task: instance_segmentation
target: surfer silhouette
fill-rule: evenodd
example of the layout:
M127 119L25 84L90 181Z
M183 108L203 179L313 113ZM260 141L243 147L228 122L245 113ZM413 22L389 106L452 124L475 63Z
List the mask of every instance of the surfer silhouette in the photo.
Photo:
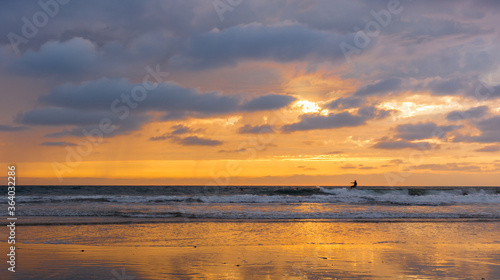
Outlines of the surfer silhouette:
M350 182L352 183L352 187L351 185L350 189L355 188L357 187L357 183L355 179L354 182Z

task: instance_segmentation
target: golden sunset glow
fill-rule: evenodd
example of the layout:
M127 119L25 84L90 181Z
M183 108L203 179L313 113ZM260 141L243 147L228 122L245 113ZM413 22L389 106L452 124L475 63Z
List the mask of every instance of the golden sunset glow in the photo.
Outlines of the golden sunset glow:
M269 279L500 279L500 5L500 1L360 0L147 0L48 0L12 1L0 1L0 163L4 185L0 248L3 265L2 280L51 279L155 279Z
M450 185L473 184L480 174L483 185L496 185L500 178L498 158L500 140L497 125L500 113L498 53L496 49L497 32L471 32L471 30L495 30L491 15L473 19L455 18L454 26L474 25L447 35L442 21L435 23L442 34L422 35L434 29L416 24L411 27L399 24L412 21L410 9L403 9L400 22L390 22L391 31L384 29L364 47L356 46L357 33L333 23L322 26L318 22L329 22L331 17L322 18L316 4L305 4L301 13L310 10L320 19L312 22L297 18L254 19L248 22L228 21L223 24L206 24L200 15L214 8L205 4L199 7L189 28L181 29L169 22L156 25L159 30L149 31L140 27L125 39L117 29L105 31L108 35L90 36L78 35L66 37L49 27L40 42L13 47L5 43L0 49L3 68L0 78L6 98L0 113L0 162L19 165L25 181L31 184L71 184L79 180L83 184L105 178L108 183L133 184L146 180L154 184L197 184L214 181L213 174L225 173L226 162L235 162L241 171L229 175L231 185L264 184L268 178L285 184L328 185L344 185L355 177L363 178L364 185L390 185L385 175L407 169L411 176L405 176L402 185L434 185L438 181ZM451 20L446 13L432 16L434 22L439 18ZM432 176L432 182L424 183L426 176Z

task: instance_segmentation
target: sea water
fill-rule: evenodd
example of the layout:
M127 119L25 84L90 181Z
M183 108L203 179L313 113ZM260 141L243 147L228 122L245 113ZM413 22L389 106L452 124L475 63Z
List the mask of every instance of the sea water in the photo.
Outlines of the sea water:
M204 219L231 220L279 220L380 221L437 221L500 221L500 187L403 187L399 188L377 187L368 187L353 189L334 187L257 186L19 186L16 198L16 214L20 223L32 224L55 223L59 224L140 222L185 221Z

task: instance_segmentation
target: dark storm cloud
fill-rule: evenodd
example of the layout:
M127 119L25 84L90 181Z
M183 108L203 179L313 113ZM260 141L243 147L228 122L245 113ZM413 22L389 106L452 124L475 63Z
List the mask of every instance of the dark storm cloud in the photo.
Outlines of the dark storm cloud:
M401 86L402 81L400 79L396 78L388 78L390 79L383 80L369 85L362 88L358 90L354 93L354 96L367 96L378 95L382 94L382 95L390 93L395 91L399 89Z
M0 125L0 132L11 132L24 131L29 129L28 127L20 126L2 125Z
M142 114L143 115L131 115L127 118L123 120L117 120L104 118L99 121L99 124L79 125L73 124L74 128L70 129L64 129L60 131L51 133L45 135L45 137L52 138L60 138L68 136L75 137L86 137L90 135L94 137L102 135L102 137L113 137L119 135L124 135L129 134L140 129L143 125L151 121L153 119L150 116Z
M313 30L299 24L289 25L271 26L255 23L254 24L233 26L223 30L211 32L194 36L189 42L185 54L174 57L170 61L172 65L180 67L189 67L201 69L214 66L235 65L238 61L247 59L270 60L281 62L289 62L308 59L328 59L334 61L345 58L339 46L341 42L348 42L353 45L352 35L343 35Z
M115 0L105 1L90 0L86 1L70 1L66 4L60 5L58 10L48 21L46 25L37 29L34 36L25 43L18 45L21 51L28 49L37 49L46 42L52 40L66 40L76 37L86 38L101 45L111 42L118 42L122 44L128 44L137 38L147 33L169 33L179 37L187 37L193 34L210 30L218 20L212 2L187 0L177 1L149 1ZM46 3L51 1L28 1L21 3L14 1L3 1L0 16L2 23L0 27L0 34L15 33L19 36L23 36L22 28L24 23L22 17L33 23L33 15L37 12L45 12L39 3ZM0 44L10 44L9 38L5 36L0 36Z
M295 100L292 96L271 94L253 98L245 93L229 95L218 92L202 92L171 83L162 83L156 88L147 92L147 98L139 103L129 98L136 85L126 80L89 80L104 77L126 77L135 82L145 74L144 65L157 64L195 70L235 65L247 61L271 61L282 63L298 62L335 64L345 62L339 43L345 42L354 45L353 38L356 27L363 30L367 21L373 20L373 11L377 12L387 7L387 0L373 1L245 1L220 22L211 1L144 1L113 0L109 1L71 1L66 5L60 5L60 11L25 44L20 45L21 52L17 55L11 52L7 35L0 38L0 68L6 72L37 79L56 78L79 83L61 85L39 100L46 108L32 110L22 115L21 123L34 125L78 126L74 128L49 134L53 136L80 135L83 128L95 127L100 119L109 117L117 127L119 133L129 133L151 119L146 115L152 112L161 112L161 120L175 120L207 117L220 114L273 110L285 107ZM382 97L387 94L411 90L415 83L437 95L473 94L475 89L471 85L477 77L485 77L497 67L499 59L491 33L495 26L484 19L499 12L499 5L493 1L484 2L466 1L403 1L404 15L392 15L390 22L372 42L369 47L382 46L384 51L377 52L374 58L367 48L361 49L359 58L346 75L357 75L367 82L350 96L337 99L326 106L331 109L348 109L363 106L363 97ZM336 128L363 125L366 120L385 117L390 111L378 111L371 107L364 107L353 113L302 116L299 122L283 126L284 131ZM37 1L3 1L3 7L0 11L0 34L21 33L24 17L31 21L34 13L42 10ZM486 142L500 139L495 130L482 127L483 123L476 123L483 133L479 136L463 136L461 141L473 141ZM137 107L129 107L131 114L124 122L111 115L114 101L119 101L118 108L130 101ZM398 132L402 139L425 139L423 133ZM500 98L500 85L489 88L487 99ZM486 116L479 111L470 112L472 118L479 119ZM15 131L15 127L0 127L0 131ZM446 127L434 127L448 132Z
M433 138L435 137L442 138L446 137L446 133L457 129L463 127L461 126L452 125L448 126L439 126L431 122L426 123L408 124L400 125L396 127L396 137L411 141L414 140L420 140Z
M6 69L12 74L23 76L45 78L49 77L56 80L79 82L103 77L144 76L146 71L144 65L157 65L165 61L163 57L175 48L176 39L162 33L146 33L135 38L126 44L114 41L100 45L96 42L79 37L74 37L64 41L50 41L45 43L37 50L30 49L19 55L6 57ZM125 62L128 67L123 67Z
M259 125L253 126L247 124L242 127L239 128L238 133L243 134L261 134L274 133L274 129L273 128L271 125L263 125L257 126Z
M151 120L151 117L147 115L131 115L122 120L117 115L110 112L94 111L86 111L64 108L44 108L32 110L20 115L18 121L23 124L43 126L77 126L69 130L65 129L61 131L47 134L46 137L61 138L59 137L70 136L83 137L85 134L96 130L100 130L104 137L111 137L116 135L125 134L139 129L144 124Z
M286 106L296 99L290 96L269 94L244 101L240 95L222 95L216 92L201 93L196 90L169 83L158 84L156 88L148 91L134 90L141 85L132 84L125 80L116 80L102 79L83 83L79 85L67 84L56 88L47 95L40 98L40 101L49 105L86 110L110 110L114 103L118 109L119 104L123 105L129 102L136 104L133 110L167 112L175 117L183 118L187 115L193 116L189 113L197 113L202 115L221 114L242 111L257 111L278 109ZM145 99L139 102L133 100L134 92L138 96Z
M10 66L11 71L25 75L56 75L69 76L81 74L89 71L96 59L96 56L93 44L89 41L81 38L75 38L62 43L53 41L48 42L41 46L40 50L36 52L30 50L26 52L19 58L14 60Z
M103 119L107 118L111 120L117 121L118 119L116 115L110 112L89 112L72 109L62 108L45 108L41 109L35 109L26 113L21 116L20 122L25 124L34 125L46 125L50 126L73 125L85 125L98 124Z
M353 32L355 26L363 29L365 22L372 19L371 10L377 11L387 9L388 1L285 1L244 1L230 12L224 13L224 21L220 21L211 1L198 0L156 1L110 0L106 1L89 0L85 1L72 1L59 7L59 11L45 27L41 28L31 44L36 45L41 39L61 39L85 35L94 40L117 40L126 41L141 34L146 30L170 32L177 36L186 36L209 30L214 27L227 28L241 23L264 22L268 23L283 22L297 22L314 29L339 32L343 34ZM421 1L417 2L401 1L406 18L404 22L393 14L390 24L381 32L403 34L408 38L432 38L442 36L469 34L476 34L482 30L473 26L474 21L458 21L463 17L467 19L481 19L487 13L498 11L498 5L491 5L484 1L480 3L469 1L443 1L441 5L433 1ZM12 32L21 33L21 17L25 16L31 20L35 11L43 11L36 0L31 1L3 1L0 13L3 23L0 27L1 34ZM442 15L441 20L436 16L431 17L427 16L430 6L433 14ZM3 35L0 42L5 44L9 41Z
M456 121L466 119L476 119L483 118L486 114L488 110L488 106L477 106L479 107L474 107L464 111L458 111L460 110L450 112L447 116L446 119L449 121Z
M233 65L245 60L269 60L286 63L295 61L316 62L344 62L344 55L338 46L342 41L354 45L353 32L364 29L368 21L377 22L373 14L388 8L388 1L274 1L270 3L263 1L243 2L225 15L225 20L221 22L211 1L122 1L113 0L109 1L72 1L59 7L59 12L25 44L21 44L21 57L13 57L10 69L20 75L26 75L62 77L79 76L84 81L83 73L92 77L130 77L139 74L137 70L152 62L174 66L203 69L225 65ZM479 4L470 1L448 2L437 7L435 2L402 3L405 21L400 20L400 15L392 15L388 25L380 29L381 36L373 37L369 48L383 41L389 53L394 44L422 44L437 39L466 38L471 36L488 35L494 28L480 25L484 15L498 10L498 5ZM468 52L460 45L443 49L442 44L428 46L436 50L435 54L410 56L417 51L408 49L408 58L395 64L391 58L387 59L388 65L373 65L373 72L380 76L373 80L388 80L394 77L431 78L438 77L447 78L456 71L467 74L482 72L499 64L495 54L480 50ZM23 15L31 20L34 13L43 9L34 1L21 4L8 0L0 12L2 35L11 32L21 33ZM375 87L359 93L359 95L381 94ZM4 35L0 43L6 46L10 43ZM396 42L381 39L389 34ZM362 55L368 54L367 48L361 48ZM429 7L432 7L433 17L428 16Z
M381 139L380 141L373 146L373 148L383 149L394 150L405 149L407 148L423 150L430 150L432 147L430 143L426 142L416 142L416 143L405 140L399 140Z

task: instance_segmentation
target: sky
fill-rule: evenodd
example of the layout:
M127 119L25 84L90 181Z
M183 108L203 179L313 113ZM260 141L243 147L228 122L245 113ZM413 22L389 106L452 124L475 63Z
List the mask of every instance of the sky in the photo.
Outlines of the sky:
M0 104L0 161L3 166L16 165L18 184L67 185L282 185L347 186L355 179L360 186L497 186L500 181L500 71L498 1L412 1L408 0L342 1L187 0L171 1L79 1L57 0L25 1L2 0L0 4L0 76L2 100Z

